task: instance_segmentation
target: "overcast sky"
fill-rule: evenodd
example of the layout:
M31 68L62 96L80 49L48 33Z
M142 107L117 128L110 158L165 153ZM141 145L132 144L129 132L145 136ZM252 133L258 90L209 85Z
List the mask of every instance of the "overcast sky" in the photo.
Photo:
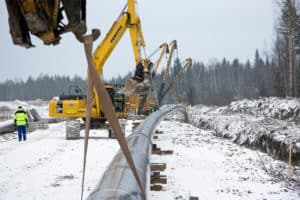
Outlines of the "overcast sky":
M178 43L179 52L179 58L183 59L190 57L197 61L210 62L216 59L221 60L224 56L230 60L237 58L244 62L248 59L253 60L255 49L262 51L271 49L274 36L274 23L277 15L273 0L186 0L182 1L172 0L138 0L138 9L146 42L146 52L149 54L164 42L169 42L176 39ZM1 65L0 82L10 79L21 79L26 80L30 75L36 78L39 74L78 75L86 78L86 62L82 45L69 33L64 35L59 46L45 46L32 35L32 40L36 47L28 49L13 45L9 32L6 6L3 0L0 4L0 39ZM101 41L113 22L117 17L125 4L127 0L87 0L87 18L88 28L100 28L102 34L95 44L94 49ZM127 32L104 66L104 79L119 75L123 75L134 68L134 60L129 36Z

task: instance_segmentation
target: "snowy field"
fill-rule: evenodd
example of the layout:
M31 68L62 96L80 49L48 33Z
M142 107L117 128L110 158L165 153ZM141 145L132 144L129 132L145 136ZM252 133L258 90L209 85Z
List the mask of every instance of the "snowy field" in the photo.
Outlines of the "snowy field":
M281 171L283 170L287 171L287 165L282 162L274 160L265 154L242 147L222 138L214 136L212 131L205 131L190 125L169 121L164 121L159 128L165 134L159 135L158 146L165 150L171 149L175 151L173 155L162 156L152 155L152 162L158 162L167 163L167 169L164 174L168 176L168 183L164 188L165 192L150 192L152 199L189 199L189 196L196 196L203 200L218 200L222 199L235 200L245 199L266 200L297 200L300 198L299 194L287 180L287 176L273 176L274 170L271 175L265 168Z
M196 196L203 200L217 200L222 199L234 200L238 199L273 200L298 200L300 191L296 187L295 181L288 181L287 174L288 167L286 163L276 160L265 154L238 145L229 140L216 136L214 131L200 129L194 126L171 120L162 122L158 129L164 132L154 142L163 150L174 150L173 155L152 155L151 162L167 163L167 169L160 174L167 175L167 183L160 192L148 191L149 200L169 199L188 200L190 196ZM0 142L0 200L47 200L80 199L83 152L83 139L75 140L65 140L65 122L55 124L50 124L48 130L38 130L28 134L28 141L19 143L13 136L10 140ZM101 130L92 130L88 153L87 168L84 197L88 196L100 179L102 174L119 148L116 140L107 138L107 131ZM33 101L35 102L22 102L28 108L34 107L46 117L47 109L45 103ZM19 102L0 102L0 106L15 108ZM131 134L131 124L128 120L126 131L126 135ZM194 109L203 110L203 107Z
M67 199L80 199L83 152L83 139L77 140L65 140L65 123L51 124L48 130L40 130L30 133L26 142L19 143L16 139L1 143L0 154L0 200L47 200L54 199L58 200ZM89 145L85 191L85 196L89 194L90 190L95 186L100 179L103 172L118 149L117 141L112 139L107 139L107 131L92 131L90 135L94 138L89 141Z
M243 100L231 103L230 105L221 107L209 107L200 105L189 108L190 113L190 123L200 128L214 131L214 135L226 138L240 145L244 145L252 148L259 149L271 155L283 160L287 160L289 152L287 151L290 145L292 148L292 161L296 164L300 166L300 103L299 99L282 99L272 97L274 98L265 98L257 100Z

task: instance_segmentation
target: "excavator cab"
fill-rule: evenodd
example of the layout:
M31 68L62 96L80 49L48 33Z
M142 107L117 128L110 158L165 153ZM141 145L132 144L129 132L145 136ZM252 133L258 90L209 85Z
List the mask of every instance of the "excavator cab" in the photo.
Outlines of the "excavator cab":
M73 86L73 85L69 87L69 94L62 94L58 97L53 98L49 103L49 116L54 117L80 118L86 118L86 99L87 97L81 90L78 86ZM114 106L117 114L118 118L126 118L127 116L125 105L125 97L123 94L117 93L114 87L110 84L106 84L105 87ZM101 110L97 109L95 105L93 105L91 115L93 119L99 119L98 121L106 122L106 118Z
M34 47L31 41L30 34L35 35L47 45L55 45L59 43L62 34L68 32L73 32L77 39L81 41L82 35L86 33L86 0L16 0L6 0L6 4L8 12L10 32L12 37L13 43L27 48ZM63 20L66 14L68 25Z
M79 87L80 86L75 85L71 85L70 87L69 85L69 92L66 96L66 94L61 94L59 97L59 99L63 100L68 99L74 99L72 100L78 99L82 99L86 98L86 94L85 96L82 91Z

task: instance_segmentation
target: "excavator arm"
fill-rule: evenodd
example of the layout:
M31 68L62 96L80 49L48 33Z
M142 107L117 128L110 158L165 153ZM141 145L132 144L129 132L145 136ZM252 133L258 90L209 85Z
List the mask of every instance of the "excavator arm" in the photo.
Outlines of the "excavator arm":
M95 50L93 56L93 60L97 71L99 76L101 77L103 72L103 68L107 60L127 30L129 31L130 35L134 58L135 58L136 67L135 74L132 80L143 80L144 76L144 72L147 70L151 63L148 59L142 58L141 53L141 48L145 47L145 43L141 27L140 19L137 15L135 5L137 0L128 0L127 4L121 12L117 19L113 23L111 27L106 35L99 45ZM51 101L49 108L51 116L78 117L82 117L86 111L86 106L84 100L70 100L66 99L61 101ZM105 119L104 113L102 111L100 102L101 98L97 94L94 88L93 96L92 111L92 118L97 119ZM111 91L115 90L110 86L106 86L106 89Z
M122 11L120 15L117 19L113 24L108 32L105 37L100 44L96 49L94 53L94 62L99 75L102 76L103 70L104 65L114 49L118 44L125 32L129 30L133 52L136 64L136 71L133 79L139 79L139 76L141 73L144 79L144 71L148 70L149 63L148 59L143 59L141 55L141 48L145 47L145 43L142 31L141 26L140 20L136 13L136 9L135 6L136 0L128 0L128 4ZM94 99L94 103L100 111L100 99L94 91L95 98Z
M152 74L151 74L152 76L152 80L156 75L157 71L162 59L162 58L165 54L169 53L169 51L168 44L166 43L162 43L164 44L160 45L161 50L162 49L159 57L153 68Z
M171 48L167 62L163 76L162 82L159 89L158 96L159 97L161 97L163 93L167 79L169 71L170 66L173 56L174 52L177 48L177 42L178 41L174 40L170 43Z
M96 49L94 53L94 60L96 68L100 76L102 75L103 71L103 67L105 63L111 54L114 49L117 45L128 28L129 30L131 39L131 43L136 64L141 63L139 62L143 61L141 54L141 47L145 47L145 44L143 34L141 28L140 20L138 16L136 16L135 4L135 0L128 0L127 9L126 11L124 8L117 20L113 24L108 32L105 37L100 44Z
M180 70L176 75L174 79L171 82L165 91L161 93L162 94L158 96L158 99L160 105L163 99L169 91L173 89L175 83L180 77L186 69L192 65L192 60L191 58L187 58L184 62L184 64L182 68Z

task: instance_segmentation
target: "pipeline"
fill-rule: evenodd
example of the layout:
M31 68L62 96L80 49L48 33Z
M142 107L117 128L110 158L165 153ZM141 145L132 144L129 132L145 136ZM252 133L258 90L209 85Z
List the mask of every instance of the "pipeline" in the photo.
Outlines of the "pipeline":
M106 170L103 175L99 183L93 191L88 197L87 200L108 200L112 199L121 200L142 200L143 198L138 185L134 176L121 150L119 150ZM187 115L185 107L181 105L168 105L153 113L149 116L135 129L131 135L126 138L128 146L130 151L142 183L145 189L147 185L147 174L149 169L151 150L152 146L151 137L156 127L167 114L177 111L182 112L187 120Z
M46 124L51 123L57 123L61 121L63 121L58 118L52 118L42 119L36 110L37 109L31 109L26 111L29 119L29 123L34 122L38 122L42 121L46 123ZM4 122L0 122L0 134L12 133L18 130L13 120L8 120Z

